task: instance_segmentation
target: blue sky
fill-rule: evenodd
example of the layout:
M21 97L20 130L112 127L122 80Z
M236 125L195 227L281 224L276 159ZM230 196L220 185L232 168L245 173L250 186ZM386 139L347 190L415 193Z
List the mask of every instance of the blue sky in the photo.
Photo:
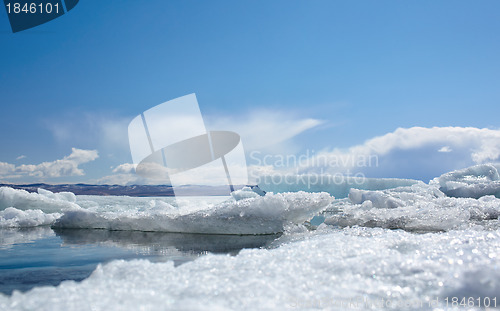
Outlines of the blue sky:
M111 174L114 167L132 161L126 145L126 124L138 114L164 101L196 92L202 113L219 125L217 118L256 125L255 117L270 123L298 124L306 119L317 120L319 124L297 133L280 144L281 151L298 154L308 149L329 151L362 145L368 140L394 132L399 128L463 127L497 129L500 106L500 17L500 1L166 1L104 1L82 0L68 14L30 30L12 34L5 11L0 13L0 96L3 112L0 116L0 163L16 165L57 161L70 155L73 148L98 151L98 157L87 153L78 168L83 171L52 178L26 174L14 177L7 173L0 175L0 182L81 182L92 181ZM487 138L482 146L468 146L481 139L471 134L465 142L446 142L450 134L440 141L394 151L395 163L418 161L424 168L409 164L401 169L394 164L369 173L377 177L429 178L457 166L477 163L466 150L489 149L496 134L486 133ZM453 152L431 153L448 145L463 150L450 162ZM496 146L489 160L496 160Z

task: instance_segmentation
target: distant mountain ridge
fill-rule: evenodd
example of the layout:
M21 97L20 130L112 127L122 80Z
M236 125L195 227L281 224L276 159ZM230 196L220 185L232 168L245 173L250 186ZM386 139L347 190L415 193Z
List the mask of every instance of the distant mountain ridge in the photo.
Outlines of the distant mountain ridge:
M58 184L54 185L42 183L37 183L35 184L23 184L19 185L9 184L0 184L2 186L10 187L16 189L22 189L31 192L37 192L38 188L45 189L55 193L60 192L71 192L77 195L102 195L139 196L137 197L146 196L175 196L171 185L131 185L127 186L115 185L103 185L81 184Z
M174 196L174 192L171 185L130 185L126 186L118 185L105 185L81 184L58 184L54 185L42 183L37 183L33 184L0 184L0 187L8 187L25 190L29 192L38 192L38 187L55 193L62 192L71 192L77 195L102 195L142 197L155 197ZM222 196L229 195L227 186L211 186L189 185L177 187L182 194L179 196Z

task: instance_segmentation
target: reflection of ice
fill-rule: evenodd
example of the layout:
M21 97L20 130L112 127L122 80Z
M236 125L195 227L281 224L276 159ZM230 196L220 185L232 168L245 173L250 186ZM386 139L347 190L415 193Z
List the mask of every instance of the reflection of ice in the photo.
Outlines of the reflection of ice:
M0 249L4 249L9 248L16 244L26 243L30 243L40 239L55 236L54 232L51 228L43 226L45 227L23 228L18 228L0 229Z
M101 244L128 248L139 250L146 253L153 254L171 253L175 251L192 254L209 252L216 253L225 253L238 251L244 248L252 248L265 247L280 235L248 235L244 236L234 235L213 235L172 233L156 232L122 231L95 230L87 229L56 229L56 234L62 238L64 245Z

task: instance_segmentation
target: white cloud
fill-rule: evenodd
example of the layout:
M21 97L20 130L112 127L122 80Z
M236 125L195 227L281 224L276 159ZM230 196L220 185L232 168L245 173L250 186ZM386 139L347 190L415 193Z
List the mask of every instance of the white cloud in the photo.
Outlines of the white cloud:
M500 155L500 130L485 129L481 129L470 127L435 127L431 128L415 127L410 128L399 128L394 132L368 140L359 148L367 149L371 152L375 152L382 155L397 149L405 150L419 148L430 145L448 144L446 146L455 146L459 148L468 148L472 150L471 156L475 163L479 163L497 159Z
M442 147L437 151L440 152L445 153L452 152L452 149L448 146L444 146Z
M62 159L56 160L52 162L45 162L35 165L30 164L28 165L23 164L18 166L0 161L0 176L5 177L12 178L24 176L29 176L41 178L47 178L67 176L80 176L85 175L84 171L78 166L80 165L94 160L98 158L98 154L97 150L87 150L72 148L72 153Z
M124 174L135 173L136 166L138 165L130 163L129 163L119 164L116 168L114 168L112 172L115 173L120 174Z
M20 160L26 158L26 156L25 155L21 155L17 157L16 160Z
M0 176L4 176L14 174L15 170L15 166L16 165L3 162L0 162Z
M402 177L415 178L421 176L425 177L438 175L447 170L462 168L470 165L496 161L500 160L500 130L490 129L482 129L470 127L435 127L431 128L417 127L410 128L398 128L395 132L372 138L359 145L354 146L346 150L336 149L323 151L313 156L300 168L300 172L311 172L320 170L324 172L344 172L348 170L376 173L377 176L392 177Z

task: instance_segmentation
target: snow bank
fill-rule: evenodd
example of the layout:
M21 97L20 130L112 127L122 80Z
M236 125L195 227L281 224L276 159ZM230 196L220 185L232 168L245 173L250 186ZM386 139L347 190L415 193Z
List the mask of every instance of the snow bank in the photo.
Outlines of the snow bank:
M447 196L458 197L479 198L486 195L493 195L500 198L500 176L498 170L498 166L491 164L483 164L443 174L439 177L431 181L430 184L439 185L441 191L443 191Z
M210 254L176 267L172 262L162 263L152 263L146 260L116 261L98 267L89 278L81 282L67 281L56 287L38 287L26 293L14 292L11 298L0 294L0 310L239 310L281 310L326 309L343 310L349 308L359 310L397 310L447 308L443 303L447 295L465 293L463 289L474 285L474 293L483 297L499 293L498 273L491 270L500 264L500 233L487 231L457 231L417 235L406 232L382 229L350 228L335 230L321 228L302 240L273 249L255 249L243 250L236 256Z
M178 209L167 202L157 199L150 200L140 205L133 205L129 203L111 205L102 203L94 205L90 202L81 202L80 205L89 207L76 210L67 210L62 217L57 220L54 226L60 228L94 228L116 230L160 231L169 232L225 234L266 234L282 232L285 226L291 223L299 224L311 219L314 215L326 208L334 200L328 193L312 193L299 192L295 193L269 194L263 197L248 198L237 201L231 200L216 204L208 204L201 202L192 202L188 205L181 205ZM128 201L134 201L129 198L124 198ZM106 198L99 198L99 200L106 200ZM113 199L119 202L119 198Z

